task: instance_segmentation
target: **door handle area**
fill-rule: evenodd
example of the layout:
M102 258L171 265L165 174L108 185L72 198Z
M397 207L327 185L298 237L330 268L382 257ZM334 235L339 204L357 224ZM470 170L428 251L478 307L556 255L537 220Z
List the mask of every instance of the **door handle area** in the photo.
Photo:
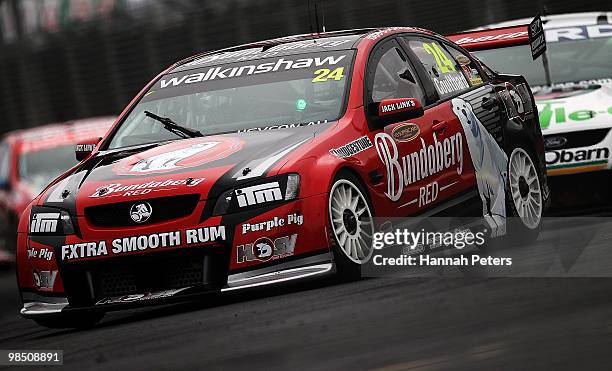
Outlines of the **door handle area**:
M441 121L435 120L433 121L432 130L438 132L438 131L442 131L446 129L448 125L447 121Z
M482 100L482 107L487 110L489 110L489 111L493 109L496 103L495 99L494 98L484 97Z

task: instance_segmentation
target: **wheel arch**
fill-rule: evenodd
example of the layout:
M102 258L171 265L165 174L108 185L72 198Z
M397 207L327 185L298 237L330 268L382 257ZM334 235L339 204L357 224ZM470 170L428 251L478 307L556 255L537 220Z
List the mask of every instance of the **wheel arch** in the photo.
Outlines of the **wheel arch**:
M337 168L331 178L331 182L328 186L328 190L331 190L331 188L336 179L344 172L346 172L354 176L361 184L360 184L370 205L371 210L374 215L376 215L376 211L375 206L372 201L373 200L370 189L367 183L362 175L356 169L351 166L347 164L343 164Z

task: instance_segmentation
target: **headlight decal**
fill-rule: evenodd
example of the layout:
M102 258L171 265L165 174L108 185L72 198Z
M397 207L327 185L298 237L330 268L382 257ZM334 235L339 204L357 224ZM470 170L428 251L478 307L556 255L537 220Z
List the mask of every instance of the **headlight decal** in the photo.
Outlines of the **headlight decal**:
M224 192L218 198L214 208L213 215L223 215L229 213L241 211L263 206L274 203L296 199L299 195L300 175L292 173L265 179L258 183L253 183Z
M33 207L30 215L29 232L30 235L38 235L61 236L74 234L75 232L71 217L67 211L55 208L45 207Z
M236 189L235 194L239 207L244 208L242 207L252 206L269 202L280 201L284 199L278 182L271 182L257 185L238 189Z
M58 222L60 218L60 213L59 212L55 213L33 213L30 224L30 233L46 233L53 234L57 232Z

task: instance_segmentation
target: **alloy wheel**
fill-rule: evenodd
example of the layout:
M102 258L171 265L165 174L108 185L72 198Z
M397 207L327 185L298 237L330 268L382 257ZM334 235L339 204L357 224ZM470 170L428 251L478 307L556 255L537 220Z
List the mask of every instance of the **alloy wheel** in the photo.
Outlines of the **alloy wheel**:
M523 223L527 228L532 229L537 228L540 222L542 214L543 206L541 189L536 168L527 152L521 148L515 148L512 153L509 162L509 181L511 196L517 212Z
M371 210L364 196L357 186L345 179L340 179L334 184L331 190L329 202L329 213L333 232L339 247L346 256L355 263L359 264L363 264L369 260L373 252L372 245L372 235L374 230Z

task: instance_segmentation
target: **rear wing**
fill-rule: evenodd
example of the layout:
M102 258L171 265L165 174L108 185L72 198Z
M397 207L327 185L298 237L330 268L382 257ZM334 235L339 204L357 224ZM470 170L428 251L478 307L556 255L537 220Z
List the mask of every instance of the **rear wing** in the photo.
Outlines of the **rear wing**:
M502 48L520 45L529 45L528 25L517 26L471 31L448 35L445 37L469 51L475 51Z

